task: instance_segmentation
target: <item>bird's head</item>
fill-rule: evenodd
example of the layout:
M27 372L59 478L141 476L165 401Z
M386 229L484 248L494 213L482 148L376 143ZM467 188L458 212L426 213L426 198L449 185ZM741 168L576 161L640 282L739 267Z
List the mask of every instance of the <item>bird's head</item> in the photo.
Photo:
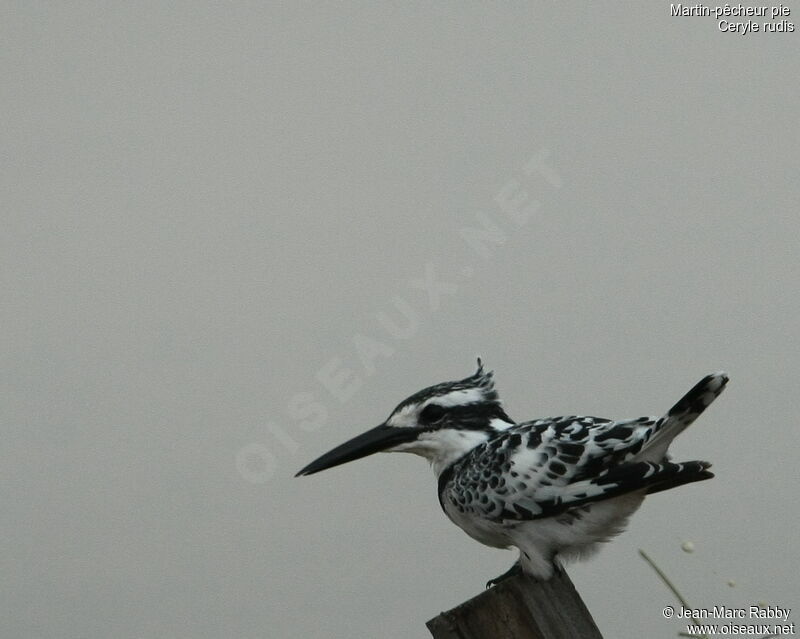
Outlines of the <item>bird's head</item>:
M398 405L385 422L331 450L306 466L296 476L309 475L378 452L412 452L425 457L432 463L437 474L474 447L486 441L494 434L511 426L513 422L504 411L494 385L492 371L485 371L479 358L478 369L474 374L461 380L437 384L413 394Z

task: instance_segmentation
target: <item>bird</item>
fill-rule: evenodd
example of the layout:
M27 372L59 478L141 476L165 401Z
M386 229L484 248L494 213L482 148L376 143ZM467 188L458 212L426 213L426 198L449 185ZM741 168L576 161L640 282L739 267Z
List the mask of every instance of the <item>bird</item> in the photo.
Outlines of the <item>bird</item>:
M514 422L506 413L495 386L493 371L487 371L479 357L477 371L464 379L436 384L419 391L400 402L383 423L341 444L304 467L296 476L310 475L379 452L411 452L428 459L438 480L438 502L448 518L476 541L493 548L518 548L520 556L508 571L486 583L488 588L521 573L542 582L563 571L563 562L586 557L624 530L631 515L639 508L647 495L714 477L707 461L672 462L667 451L672 441L698 417L724 389L729 377L722 371L705 376L662 416L619 420L573 415Z

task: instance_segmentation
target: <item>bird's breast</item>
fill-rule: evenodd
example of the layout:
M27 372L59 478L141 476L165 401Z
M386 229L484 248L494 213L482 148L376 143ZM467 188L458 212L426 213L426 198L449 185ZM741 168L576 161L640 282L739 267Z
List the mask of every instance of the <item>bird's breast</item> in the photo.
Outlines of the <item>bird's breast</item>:
M498 548L508 548L511 544L511 540L508 534L509 529L505 524L486 519L477 514L460 509L446 496L442 500L443 510L450 520L475 540L485 545Z

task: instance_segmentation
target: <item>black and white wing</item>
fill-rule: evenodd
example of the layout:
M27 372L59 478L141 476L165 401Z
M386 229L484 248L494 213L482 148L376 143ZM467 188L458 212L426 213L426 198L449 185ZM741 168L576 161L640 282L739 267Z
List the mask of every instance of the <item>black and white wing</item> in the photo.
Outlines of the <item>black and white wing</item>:
M447 477L442 478L444 495L460 510L493 520L526 520L552 516L573 507L641 490L651 493L713 476L707 462L695 461L674 464L666 459L666 449L674 437L688 426L720 394L728 377L718 373L705 377L662 418L647 417L618 421L586 416L570 416L535 420L517 425L477 447L455 465Z

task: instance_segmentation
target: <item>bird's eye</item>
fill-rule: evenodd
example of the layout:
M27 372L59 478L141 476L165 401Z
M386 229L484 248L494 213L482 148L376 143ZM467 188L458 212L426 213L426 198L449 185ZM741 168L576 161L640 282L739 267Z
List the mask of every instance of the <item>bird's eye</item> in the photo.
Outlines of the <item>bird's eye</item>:
M435 404L430 404L424 408L420 414L419 419L420 423L425 424L432 424L438 422L444 417L446 412L443 407Z

